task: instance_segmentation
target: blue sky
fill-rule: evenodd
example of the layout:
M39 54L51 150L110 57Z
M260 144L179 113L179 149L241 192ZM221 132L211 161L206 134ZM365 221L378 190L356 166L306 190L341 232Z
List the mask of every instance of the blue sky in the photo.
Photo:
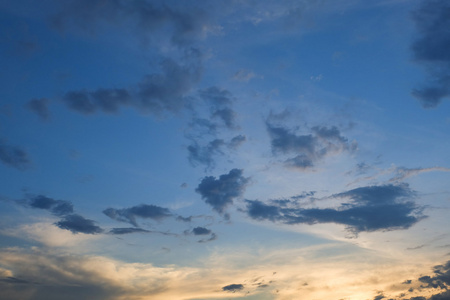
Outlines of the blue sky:
M226 299L366 299L427 300L448 299L450 282L449 182L450 82L450 4L445 0L225 1L22 0L0 2L0 177L2 184L0 192L0 299L186 299L195 300Z

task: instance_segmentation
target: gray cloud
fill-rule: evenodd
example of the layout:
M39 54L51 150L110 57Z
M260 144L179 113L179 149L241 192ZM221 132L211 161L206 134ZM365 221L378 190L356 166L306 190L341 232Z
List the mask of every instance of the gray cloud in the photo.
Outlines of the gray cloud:
M228 90L222 89L214 86L200 91L199 92L200 97L210 105L211 113L211 118L215 118L220 120L227 128L232 129L236 128L236 114L232 108L233 98L232 94Z
M152 232L141 228L140 228L130 227L132 228L112 228L109 232L110 234L119 235L137 233L147 233Z
M445 0L428 0L422 2L419 8L412 13L419 35L411 47L415 60L419 63L425 65L428 75L428 81L420 88L413 89L412 95L421 101L422 107L429 108L436 107L443 99L450 97L450 55L448 50L450 46L450 34L448 30L450 26L450 3Z
M189 106L189 101L186 95L199 80L201 76L200 58L201 54L196 50L190 49L187 55L187 61L184 66L170 59L164 59L161 63L161 73L148 75L143 78L136 88L100 88L94 91L80 90L67 92L61 99L64 104L70 109L83 114L93 114L98 112L111 113L117 113L123 106L129 106L145 113L160 114L164 112L176 112L181 109Z
M38 115L42 120L48 120L50 117L50 113L48 107L50 100L45 98L41 98L37 99L33 99L29 101L26 105L27 108L31 111Z
M104 214L112 219L117 221L129 223L135 227L139 227L137 223L136 218L159 220L168 217L172 215L169 209L161 207L154 205L140 204L142 205L134 206L129 208L119 209L109 208L103 211Z
M356 144L349 143L347 139L341 135L340 131L334 126L330 128L322 126L316 126L311 128L311 133L302 135L298 135L283 127L277 127L267 122L266 124L267 130L271 139L271 144L273 155L296 155L285 160L286 166L297 168L302 170L310 168L314 166L316 162L327 156L335 155L345 151L352 151L356 149Z
M53 215L61 216L68 215L73 213L73 205L70 201L62 200L56 200L42 195L38 195L30 198L25 201L27 205L32 208L42 209L50 211Z
M203 164L209 169L214 166L214 156L218 154L224 154L221 150L222 146L226 143L221 139L215 139L211 141L205 146L201 146L196 142L195 142L187 147L188 153L188 158L190 163L194 166L198 164Z
M0 139L0 161L7 166L15 168L19 170L25 170L31 167L31 161L27 154L24 150L19 147L6 144L3 140Z
M198 243L205 243L213 241L217 239L217 235L215 233L211 233L211 236L208 238L199 240Z
M77 214L69 214L71 215L66 215L59 221L55 223L57 227L68 230L75 234L79 233L92 234L96 234L104 232L100 227L97 226L93 220L87 219Z
M222 287L223 292L224 291L231 292L235 293L234 292L240 291L244 289L244 285L242 284L232 284Z
M238 135L234 137L233 137L228 144L228 147L232 149L236 149L243 144L247 140L246 136L242 135Z
M343 203L338 208L303 208L298 205L291 205L287 207L280 203L266 204L258 200L246 200L247 204L247 214L252 218L256 220L268 220L274 222L279 222L292 225L297 224L302 224L333 223L345 225L348 231L355 234L365 231L381 231L401 229L407 229L425 217L421 213L422 208L417 206L414 202L408 199L414 197L414 193L405 183L404 185L393 185L371 186L363 187L348 191L343 193L332 195L331 198L345 198L351 201Z
M192 233L195 235L206 235L211 234L211 230L208 229L204 227L199 227L201 226L197 227L196 227L192 229Z
M204 177L196 189L196 191L200 194L207 204L211 205L218 213L222 214L227 206L233 203L233 199L234 199L242 195L249 181L249 179L242 176L244 170L238 169L233 169L227 174L222 174L217 180L215 177L211 176Z
M239 135L234 137L228 142L222 139L214 139L210 141L204 146L200 145L198 141L193 140L192 144L187 147L188 153L188 159L190 163L194 166L201 164L205 166L207 170L212 169L215 165L215 157L220 155L224 155L224 148L227 147L228 149L235 150L240 146L246 141L246 137L242 135Z

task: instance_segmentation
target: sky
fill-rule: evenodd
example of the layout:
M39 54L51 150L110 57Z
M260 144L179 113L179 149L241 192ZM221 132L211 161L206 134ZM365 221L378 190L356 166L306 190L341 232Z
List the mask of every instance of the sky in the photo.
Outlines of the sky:
M429 300L450 299L450 51L450 2L445 0L228 0L224 1L136 0L1 0L0 9L0 300L82 299L89 300L211 300L215 299L304 300Z

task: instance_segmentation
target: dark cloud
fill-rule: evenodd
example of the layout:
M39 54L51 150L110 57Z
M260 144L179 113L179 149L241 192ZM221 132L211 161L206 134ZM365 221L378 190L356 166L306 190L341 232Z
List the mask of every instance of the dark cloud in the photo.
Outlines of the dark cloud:
M267 130L271 139L271 144L273 155L296 155L286 159L284 163L288 166L304 170L313 167L317 161L327 156L335 155L345 151L352 151L356 149L356 144L349 143L347 139L343 137L337 127L332 127L316 126L311 128L311 133L308 134L298 135L281 126L275 126L266 121Z
M65 216L59 221L55 223L57 227L68 230L75 234L79 233L92 234L96 234L104 232L100 227L97 226L93 220L87 219L77 214L71 214Z
M42 195L38 195L28 199L26 202L29 207L47 210L51 212L51 213L55 215L60 216L68 215L73 213L73 205L70 201L62 200L56 200Z
M373 300L379 300L387 298L382 294L378 294L380 295L375 296Z
M196 235L206 235L211 234L211 230L208 229L204 227L195 227L192 231L193 234Z
M240 291L244 289L244 285L242 284L232 284L222 287L223 292L224 291L231 292L235 293L234 292Z
M35 113L43 120L48 120L50 117L50 113L48 107L50 100L45 98L41 98L37 99L33 99L29 101L26 105L27 108L31 111Z
M445 0L429 0L422 1L420 7L412 13L418 32L418 36L411 47L415 60L419 63L424 65L428 73L428 81L420 88L413 89L412 95L421 101L422 106L426 108L436 107L443 99L450 97L450 54L448 50L450 46L450 33L448 29L450 26L450 3Z
M247 214L252 218L256 220L266 220L288 224L303 224L332 223L341 224L346 226L348 231L355 234L365 231L372 231L406 229L410 227L422 219L421 208L417 206L414 202L408 199L413 197L413 193L407 185L385 185L381 186L371 186L359 188L331 196L331 198L346 198L351 201L342 204L336 208L303 208L299 205L286 207L286 205L281 203L273 203L270 205L258 200L246 200L247 204Z
M209 25L209 20L207 14L201 9L193 5L186 6L172 7L156 1L124 1L116 0L112 1L92 0L74 0L70 1L64 1L60 11L52 16L51 21L52 26L61 31L65 31L71 28L79 28L91 34L101 30L105 25L114 27L117 29L129 29L144 41L157 42L161 43L161 40L169 37L170 41L176 45L181 46L187 45L203 37L206 33L206 29Z
M31 167L31 161L28 156L28 155L24 150L19 147L15 146L7 145L4 141L0 139L0 161L7 166L15 168L19 170L25 170Z
M137 228L134 227L130 228L112 228L109 232L110 234L119 235L137 233L149 233L150 231L141 228Z
M419 278L419 281L427 284L427 285L423 287L432 288L436 288L447 289L450 285L450 261L448 261L443 265L438 265L433 268L434 274L433 276L424 276Z
M217 180L215 177L211 176L204 177L196 189L196 191L200 194L207 204L211 205L218 213L222 214L227 206L233 203L233 199L234 199L242 195L249 181L249 179L242 176L244 170L238 169L233 169L227 174L222 174Z
M119 209L109 208L103 211L103 213L112 219L117 221L129 223L135 227L139 227L136 221L136 218L159 220L168 217L172 215L169 209L161 207L154 205L140 204L142 205L134 206L129 208Z

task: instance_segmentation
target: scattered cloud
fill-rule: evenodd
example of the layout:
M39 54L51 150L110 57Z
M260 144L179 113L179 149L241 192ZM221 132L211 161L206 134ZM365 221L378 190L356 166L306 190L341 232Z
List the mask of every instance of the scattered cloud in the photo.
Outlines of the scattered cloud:
M208 229L204 227L195 227L192 231L193 234L196 235L206 235L211 234L211 230Z
M427 172L440 171L446 172L450 172L450 168L439 167L419 168L409 168L399 167L395 169L395 171L396 175L392 178L391 177L390 182L394 182L401 181L409 177L418 175L419 174Z
M298 135L290 131L286 128L279 126L278 127L266 122L266 127L270 137L273 155L296 155L285 160L287 166L303 170L313 167L316 162L327 156L336 155L344 151L355 151L357 146L356 143L349 143L347 139L342 136L338 128L334 126L330 128L323 126L316 126L311 128L311 132L307 134Z
M62 200L57 200L47 197L43 195L36 195L38 196L33 196L26 200L25 201L26 205L32 208L42 209L50 211L53 215L60 216L68 215L73 213L73 205L70 201Z
M246 141L246 137L242 135L239 135L234 137L228 142L222 139L215 139L209 142L204 146L200 145L197 141L193 140L193 143L187 147L188 153L188 158L190 163L194 166L201 164L205 166L207 170L212 169L215 165L215 157L219 155L224 155L224 151L223 151L225 147L232 150L236 150L240 146Z
M235 73L232 78L234 80L242 82L247 82L256 77L258 77L255 73L249 70L243 69L241 69Z
M236 114L232 108L233 98L232 94L228 90L222 89L215 86L199 91L200 97L210 105L211 115L211 119L219 119L227 128L232 129L236 128Z
M215 177L211 176L204 177L196 189L196 191L200 194L207 204L211 205L216 212L222 214L227 206L233 203L233 199L240 197L243 193L250 179L242 176L244 170L238 169L233 169L227 174L222 174L217 180Z
M450 55L447 50L450 46L450 34L448 30L450 26L450 3L445 0L432 0L430 1L422 1L419 8L413 12L412 16L418 31L418 35L411 47L413 54L414 60L426 67L428 78L427 82L421 87L413 89L412 95L418 99L424 108L432 108L438 106L444 98L450 97Z
M48 107L50 100L46 98L40 98L36 99L33 99L29 101L26 105L27 108L31 111L36 114L43 120L48 120L50 117L50 113Z
M240 291L244 289L244 285L242 284L232 284L222 287L223 292L224 291L231 292L235 293L234 292Z
M136 218L150 219L156 220L160 220L167 217L172 216L172 214L169 209L154 205L140 204L142 205L134 206L129 208L119 209L109 208L103 211L104 214L114 220L121 222L125 222L130 224L136 227L139 227L137 223Z
M425 217L421 213L422 208L409 199L414 196L414 192L405 184L399 185L368 186L355 189L342 193L333 195L329 198L344 198L350 201L341 203L339 207L331 208L304 208L298 205L291 206L287 207L283 204L277 203L267 204L258 200L246 200L247 206L247 214L252 218L256 220L268 220L274 222L279 222L292 225L299 224L304 224L333 223L345 225L348 231L355 234L365 231L369 232L374 231L385 231L401 229L407 229Z
M16 146L12 146L7 144L0 138L0 161L7 166L15 168L22 171L27 169L31 167L31 161L26 152L21 148Z
M68 92L62 97L61 101L70 109L86 115L93 114L98 112L111 113L117 113L122 107L127 106L133 107L144 113L160 114L164 112L176 112L189 106L187 95L200 78L201 74L201 69L199 60L201 55L198 50L190 49L188 55L188 62L184 65L178 63L171 59L165 59L160 63L161 69L161 73L148 75L143 78L136 88L100 88L93 91L81 90Z
M90 234L96 234L104 232L99 226L97 226L93 220L87 219L77 214L70 214L64 216L61 220L55 223L57 227L68 230L75 234L79 233Z
M90 34L94 34L105 26L110 26L116 29L129 28L140 37L143 42L160 42L168 36L170 42L178 46L183 46L191 44L197 40L202 39L207 33L211 31L210 21L207 14L200 8L195 5L178 7L165 5L154 2L141 1L137 2L119 1L110 1L106 2L97 0L92 1L88 0L67 1L62 7L60 11L53 15L50 20L52 26L56 29L63 32L69 29L80 29Z

